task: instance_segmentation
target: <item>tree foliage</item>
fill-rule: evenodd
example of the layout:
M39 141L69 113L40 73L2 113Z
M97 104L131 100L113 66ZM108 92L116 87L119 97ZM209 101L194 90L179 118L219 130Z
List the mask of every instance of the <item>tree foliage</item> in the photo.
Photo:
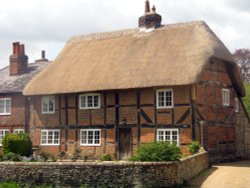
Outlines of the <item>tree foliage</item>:
M238 64L240 71L241 76L244 82L250 82L250 49L237 49L233 54L234 59L237 64Z

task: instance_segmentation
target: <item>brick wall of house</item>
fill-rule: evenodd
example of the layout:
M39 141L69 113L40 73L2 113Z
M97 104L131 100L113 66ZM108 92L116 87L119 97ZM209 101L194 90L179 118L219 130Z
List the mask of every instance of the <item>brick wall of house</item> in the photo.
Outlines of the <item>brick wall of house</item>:
M241 99L237 95L230 78L228 72L224 63L218 60L213 60L209 65L204 72L199 83L197 84L196 89L197 97L196 101L197 111L197 121L205 120L203 128L204 142L204 146L210 154L210 159L220 160L220 157L227 156L233 156L240 144L236 144L238 139L243 135L238 134L236 138L236 131L241 126L245 127L247 123L247 116L241 103ZM222 89L230 89L230 106L222 106ZM234 101L235 97L239 99L239 112L235 112L234 105Z
M155 94L157 89L163 89L161 88L150 88L135 90L125 90L100 92L101 96L101 109L78 109L78 94L56 95L56 106L54 114L41 114L41 96L32 97L31 102L30 133L33 140L33 145L55 154L61 150L66 150L70 156L74 151L75 145L80 143L80 129L91 129L96 128L101 129L101 146L81 146L82 151L82 155L93 156L97 157L104 153L110 153L115 159L117 156L116 151L119 143L116 130L120 127L124 127L131 128L132 132L131 137L131 152L134 153L138 145L142 143L150 142L156 139L156 133L157 128L178 128L180 132L180 143L183 145L189 144L192 140L191 121L191 113L186 114L190 109L190 86L177 86L172 87L174 94L174 108L158 110L155 107ZM61 142L60 146L40 146L41 135L41 129L61 129ZM117 95L119 99L119 125L117 125L116 114L117 107L116 102ZM68 118L66 118L66 114L68 114Z
M8 129L12 132L14 129L18 129L20 128L25 129L26 117L26 113L25 109L26 103L26 97L25 97L20 93L14 93L12 94L0 94L0 99L3 98L10 98L11 100L11 114L9 115L0 115L0 129Z

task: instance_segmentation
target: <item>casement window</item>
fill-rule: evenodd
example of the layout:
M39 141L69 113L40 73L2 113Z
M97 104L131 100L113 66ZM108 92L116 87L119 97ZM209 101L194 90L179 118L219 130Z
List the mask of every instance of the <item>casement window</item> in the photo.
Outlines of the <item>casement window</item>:
M0 115L10 115L11 113L11 99L9 98L3 98L1 99L0 100Z
M10 133L10 130L8 129L0 129L0 146L2 146L2 143L4 136Z
M53 129L49 130L41 130L41 145L60 145L60 130L56 129Z
M234 108L235 112L239 112L239 102L238 98L235 98L234 101Z
M101 130L99 129L81 129L81 133L80 136L81 140L80 141L80 145L85 146L100 146L101 144Z
M160 89L162 90L157 90L157 96L156 94L157 100L156 98L157 105L157 109L159 109L172 108L173 106L173 90L171 89Z
M95 109L100 108L101 105L100 104L101 100L100 102L100 94L96 93L87 93L89 94L85 94L79 95L79 105L80 109Z
M177 129L158 129L157 132L157 141L162 141L171 142L169 143L173 144L179 145L179 130Z
M14 129L13 133L16 134L21 134L25 133L25 130L23 129Z
M225 106L230 106L230 90L228 89L222 89L222 105Z
M42 99L42 114L47 114L56 112L55 111L55 97L53 96L43 96Z

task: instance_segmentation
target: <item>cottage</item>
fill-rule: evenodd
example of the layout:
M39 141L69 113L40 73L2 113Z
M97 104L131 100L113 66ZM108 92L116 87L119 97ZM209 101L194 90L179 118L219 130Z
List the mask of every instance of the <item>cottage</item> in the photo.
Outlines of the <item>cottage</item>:
M24 88L29 81L44 68L48 64L48 60L44 58L32 64L28 64L28 57L25 53L25 46L17 42L13 44L13 53L10 57L10 65L0 70L0 147L2 144L2 140L5 135L9 133L18 133L29 132L29 127L28 125L30 113L29 112L29 101L27 97L22 94Z
M244 131L244 127L248 126L249 120L241 100L245 93L238 69L229 51L218 38L203 21L162 25L160 15L156 13L155 7L150 10L149 2L146 1L145 12L143 16L139 18L139 28L77 36L70 39L53 63L48 66L27 85L23 94L30 97L31 110L30 119L30 134L34 144L44 150L56 154L62 150L72 154L76 144L80 147L83 155L97 157L107 152L117 159L127 159L137 148L141 144L155 140L175 143L184 148L194 140L199 141L212 156L244 156L244 140L237 140L237 132Z

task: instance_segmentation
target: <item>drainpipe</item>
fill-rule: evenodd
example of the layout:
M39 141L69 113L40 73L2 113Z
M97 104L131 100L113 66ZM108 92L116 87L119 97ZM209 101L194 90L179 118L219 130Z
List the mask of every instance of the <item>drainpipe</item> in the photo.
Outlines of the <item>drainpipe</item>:
M200 138L201 136L200 140L201 138L200 142L202 147L204 147L204 140L203 131L203 127L205 123L205 121L201 120L200 122L199 120L200 128Z

